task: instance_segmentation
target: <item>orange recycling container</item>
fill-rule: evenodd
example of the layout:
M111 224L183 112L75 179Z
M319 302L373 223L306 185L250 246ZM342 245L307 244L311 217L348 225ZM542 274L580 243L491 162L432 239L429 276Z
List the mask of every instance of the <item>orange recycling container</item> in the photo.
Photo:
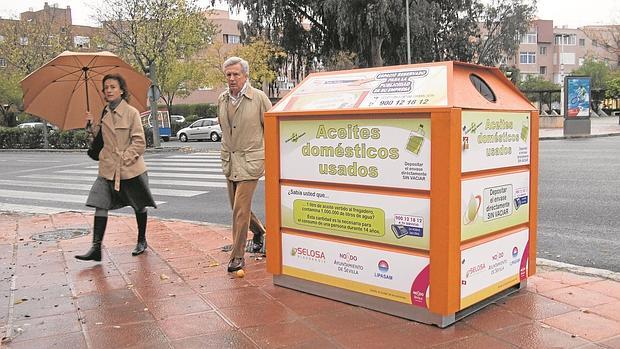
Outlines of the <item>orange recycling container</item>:
M538 111L498 69L457 62L430 63L311 74L265 115L267 266L275 284L426 323L445 327L496 299L524 287L528 276L535 273L537 214L538 140Z

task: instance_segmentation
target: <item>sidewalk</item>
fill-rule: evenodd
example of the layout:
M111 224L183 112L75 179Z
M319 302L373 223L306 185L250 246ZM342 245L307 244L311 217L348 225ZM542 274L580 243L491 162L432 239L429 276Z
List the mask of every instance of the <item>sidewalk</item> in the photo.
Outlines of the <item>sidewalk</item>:
M591 117L591 135L587 136L573 136L565 137L563 133L563 128L539 128L539 136L540 140L571 138L596 137L600 137L616 135L620 135L620 130L619 117L615 116L611 117Z
M62 229L90 229L92 214L68 212L50 215L31 215L4 213L0 216L0 330L5 338L2 347L21 348L312 348L620 348L620 278L609 272L606 277L580 274L553 263L539 266L538 274L528 279L528 288L443 329L274 286L265 268L265 260L247 256L246 277L242 279L230 277L225 271L228 254L220 251L220 247L230 243L228 227L152 218L149 222L149 250L141 256L131 257L136 238L134 217L111 216L104 241L105 251L102 263L79 262L72 255L88 250L91 236L48 242L32 241L33 234Z

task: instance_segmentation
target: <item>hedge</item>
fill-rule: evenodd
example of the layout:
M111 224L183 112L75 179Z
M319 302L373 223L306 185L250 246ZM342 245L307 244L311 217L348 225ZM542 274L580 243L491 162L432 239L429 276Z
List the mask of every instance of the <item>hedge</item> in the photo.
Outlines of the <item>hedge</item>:
M44 142L43 129L39 128L16 128L0 127L0 149L44 149ZM69 131L53 131L48 133L48 149L87 149L89 145L88 134L85 130L71 130ZM147 142L147 147L152 147L153 143L152 130L144 128Z
M217 111L217 106L212 104L186 104L172 105L169 111L171 115L181 115L186 118L190 116L195 115L199 118L207 118L216 117Z

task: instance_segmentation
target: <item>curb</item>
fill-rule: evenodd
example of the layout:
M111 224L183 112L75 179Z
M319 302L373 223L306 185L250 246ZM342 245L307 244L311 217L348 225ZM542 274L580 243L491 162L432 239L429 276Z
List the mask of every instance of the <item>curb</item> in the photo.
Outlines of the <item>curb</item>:
M552 140L571 139L575 139L592 138L609 137L616 136L620 136L620 133L603 133L605 134L601 134L579 135L557 136L549 136L539 137L539 140Z
M616 282L620 282L620 273L608 270L581 266L560 262L555 261L542 258L537 258L536 260L537 266L549 267L554 268L576 274L580 275L593 276L599 277L616 281Z

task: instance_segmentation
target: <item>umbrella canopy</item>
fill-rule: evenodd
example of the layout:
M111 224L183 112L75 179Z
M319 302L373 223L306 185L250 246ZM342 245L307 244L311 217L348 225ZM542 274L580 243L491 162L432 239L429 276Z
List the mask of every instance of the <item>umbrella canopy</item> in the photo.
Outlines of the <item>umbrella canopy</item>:
M120 74L126 81L129 94L129 103L141 112L148 109L147 100L147 94L151 81L145 76L135 70L117 56L109 52L75 52L65 51L23 79L21 83L23 94L25 112L35 115L46 120L64 130L80 128L85 126L84 116L86 111L93 111L94 117L106 104L102 90L102 78L108 74Z

